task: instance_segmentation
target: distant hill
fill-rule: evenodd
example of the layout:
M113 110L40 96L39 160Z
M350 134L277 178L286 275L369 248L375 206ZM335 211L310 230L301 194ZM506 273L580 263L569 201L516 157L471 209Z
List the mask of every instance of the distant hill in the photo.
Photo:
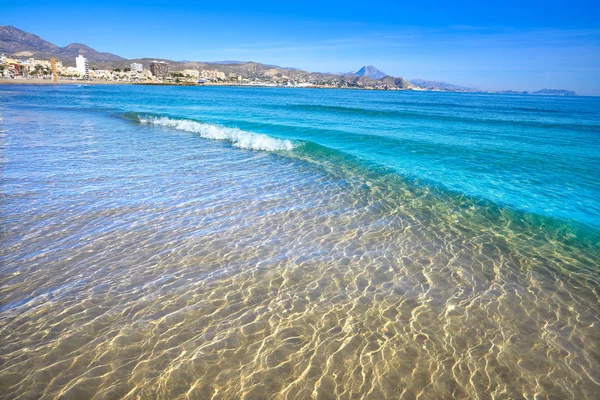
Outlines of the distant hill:
M224 61L208 61L203 63L209 64L213 64L232 65L240 65L245 64L252 61L241 61L231 60L228 60ZM282 67L278 65L264 64L262 64L268 67L281 69L292 70L301 70L297 68L287 67ZM187 61L181 61L184 62L189 62Z
M216 61L206 62L209 63L223 64L227 65L232 64L236 65L243 64L247 61L239 61L231 60L228 60L224 61Z
M369 66L364 66L358 70L359 71L349 73L348 75L352 75L362 77L362 76L367 77L373 79L381 79L387 76L388 75L374 67L373 65L367 65Z
M541 95L547 95L566 96L576 96L577 94L573 91L558 89L544 89L537 91L532 93L532 94Z
M441 81L432 81L420 79L413 79L409 81L415 85L422 88L433 90L459 91L477 91L477 89L473 88L456 85Z
M74 58L80 54L87 58L88 60L93 61L115 61L126 60L119 56L110 53L104 52L99 52L83 44L76 43L72 43L65 47L61 48L58 52L59 57Z
M417 87L408 81L403 78L399 77L393 77L388 75L381 79L382 82L401 89L414 89Z
M524 91L506 90L491 92L490 93L502 94L507 95L540 95L563 96L577 96L576 92L567 90L557 89L543 89L538 91L532 92Z
M525 91L506 90L505 90L501 90L503 91L493 91L488 93L493 93L505 95L526 95L530 94L529 92Z
M59 47L51 43L44 40L38 36L31 34L10 26L0 26L0 52L7 54L12 54L24 51L49 52L54 52L58 51Z
M48 58L52 56L57 58L62 61L73 63L75 58L80 54L91 61L104 62L126 60L114 54L103 52L99 52L83 44L77 43L72 43L65 47L60 47L37 36L26 32L11 26L0 26L0 52L9 55L13 55L17 57L29 57Z

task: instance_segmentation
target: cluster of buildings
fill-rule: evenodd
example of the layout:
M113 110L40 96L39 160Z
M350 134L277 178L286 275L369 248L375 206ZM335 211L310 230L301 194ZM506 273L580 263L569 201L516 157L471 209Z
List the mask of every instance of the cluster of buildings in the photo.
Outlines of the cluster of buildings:
M41 60L30 58L25 60L8 57L2 54L0 57L0 77L7 78L48 78L52 76L52 62L49 60ZM87 75L88 68L87 61L83 56L76 57L76 67L65 67L61 61L56 61L57 74L61 76L79 76L83 77Z
M226 74L218 70L198 69L186 69L175 71L170 71L170 65L163 61L151 61L146 70L141 62L133 62L126 68L103 69L91 68L88 61L82 54L75 58L75 66L66 66L60 61L56 60L56 72L59 80L93 81L122 83L175 84L193 84L209 82L224 82L247 85L300 86L311 86L312 82L292 81L288 79L278 79L268 76L250 78L243 78L235 74ZM0 78L19 79L52 79L53 75L52 64L51 60L44 60L29 58L25 60L8 57L0 55Z
M185 69L179 72L185 77L188 77L197 79L201 78L207 80L221 80L223 81L227 79L225 73L215 70L207 70Z
M213 81L226 80L226 76L222 71L211 70L186 69L182 71L169 71L169 64L163 61L151 61L148 69L144 69L143 64L135 62L131 63L129 68L100 69L90 67L88 61L82 54L75 58L75 66L64 66L61 61L56 61L56 71L59 80L75 80L108 81L142 83L201 83L207 80ZM0 55L0 78L25 79L52 79L53 72L51 61L31 58L25 60L8 57Z
M150 64L150 71L154 77L168 81L173 80L190 83L201 83L207 81L220 81L231 80L233 77L227 77L225 73L217 70L195 69L186 69L179 71L169 71L169 64L163 61L152 61ZM132 70L134 70L134 65L139 65L141 68L141 64L132 64ZM237 80L238 76L234 76L232 79Z
M0 77L17 79L36 78L50 79L52 75L52 62L49 60L41 60L30 58L25 60L8 57L4 55L0 55ZM75 59L76 67L65 67L61 61L56 60L56 70L58 75L62 77L84 77L88 76L89 69L87 61L82 55Z
M147 70L140 62L131 62L130 67L124 68L104 69L90 68L88 61L82 54L75 58L75 66L64 66L62 62L56 60L56 71L59 80L76 80L123 83L172 84L194 84L210 82L224 82L245 85L298 87L335 87L339 88L358 87L368 89L391 90L397 90L393 83L376 82L369 85L364 85L360 82L349 82L341 78L320 79L312 76L292 79L286 76L278 76L271 74L259 74L249 77L243 77L232 74L226 74L218 70L196 69L185 69L177 71L170 71L169 64L163 61L151 61ZM0 55L0 77L16 79L52 79L53 74L51 61L31 58L24 60L16 59Z

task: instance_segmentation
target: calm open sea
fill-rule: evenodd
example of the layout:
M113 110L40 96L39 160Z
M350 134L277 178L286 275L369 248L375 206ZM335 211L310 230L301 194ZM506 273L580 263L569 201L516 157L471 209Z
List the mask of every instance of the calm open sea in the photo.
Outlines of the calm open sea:
M1 245L0 250L0 398L189 399L417 399L596 399L600 390L600 98L221 87L73 86L0 86Z

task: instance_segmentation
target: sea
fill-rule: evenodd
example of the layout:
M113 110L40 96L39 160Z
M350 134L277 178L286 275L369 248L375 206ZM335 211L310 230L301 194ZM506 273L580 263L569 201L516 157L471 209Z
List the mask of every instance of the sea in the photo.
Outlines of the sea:
M459 93L240 87L178 87L123 85L0 86L0 399L597 399L600 392L600 97L569 97Z

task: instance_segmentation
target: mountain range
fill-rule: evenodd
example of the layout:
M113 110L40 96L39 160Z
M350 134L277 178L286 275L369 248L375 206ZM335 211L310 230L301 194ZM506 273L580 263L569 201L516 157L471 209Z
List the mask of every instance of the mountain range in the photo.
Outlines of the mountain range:
M388 76L372 66L366 66L353 73L342 74L312 73L298 69L265 64L249 61L236 61L230 60L218 62L178 61L150 58L127 59L111 53L99 52L83 44L74 43L64 47L60 47L43 39L38 36L21 30L11 26L0 26L0 53L19 58L33 57L40 59L46 59L53 57L63 62L64 66L74 65L76 57L81 54L88 60L90 67L100 69L126 68L133 62L141 63L145 68L149 68L150 63L155 60L167 62L171 70L194 69L207 69L220 71L228 75L240 76L249 80L258 79L275 81L290 80L305 81L310 80L319 84L334 84L340 87L367 86L375 86L380 85L402 89L414 89L414 85L402 78Z
M102 62L121 61L126 59L113 54L104 52L99 52L83 44L77 43L73 43L64 47L60 47L43 39L36 35L23 31L11 26L0 26L0 52L20 57L26 57L49 58L51 55L61 60L74 62L74 59L80 54L92 61Z

